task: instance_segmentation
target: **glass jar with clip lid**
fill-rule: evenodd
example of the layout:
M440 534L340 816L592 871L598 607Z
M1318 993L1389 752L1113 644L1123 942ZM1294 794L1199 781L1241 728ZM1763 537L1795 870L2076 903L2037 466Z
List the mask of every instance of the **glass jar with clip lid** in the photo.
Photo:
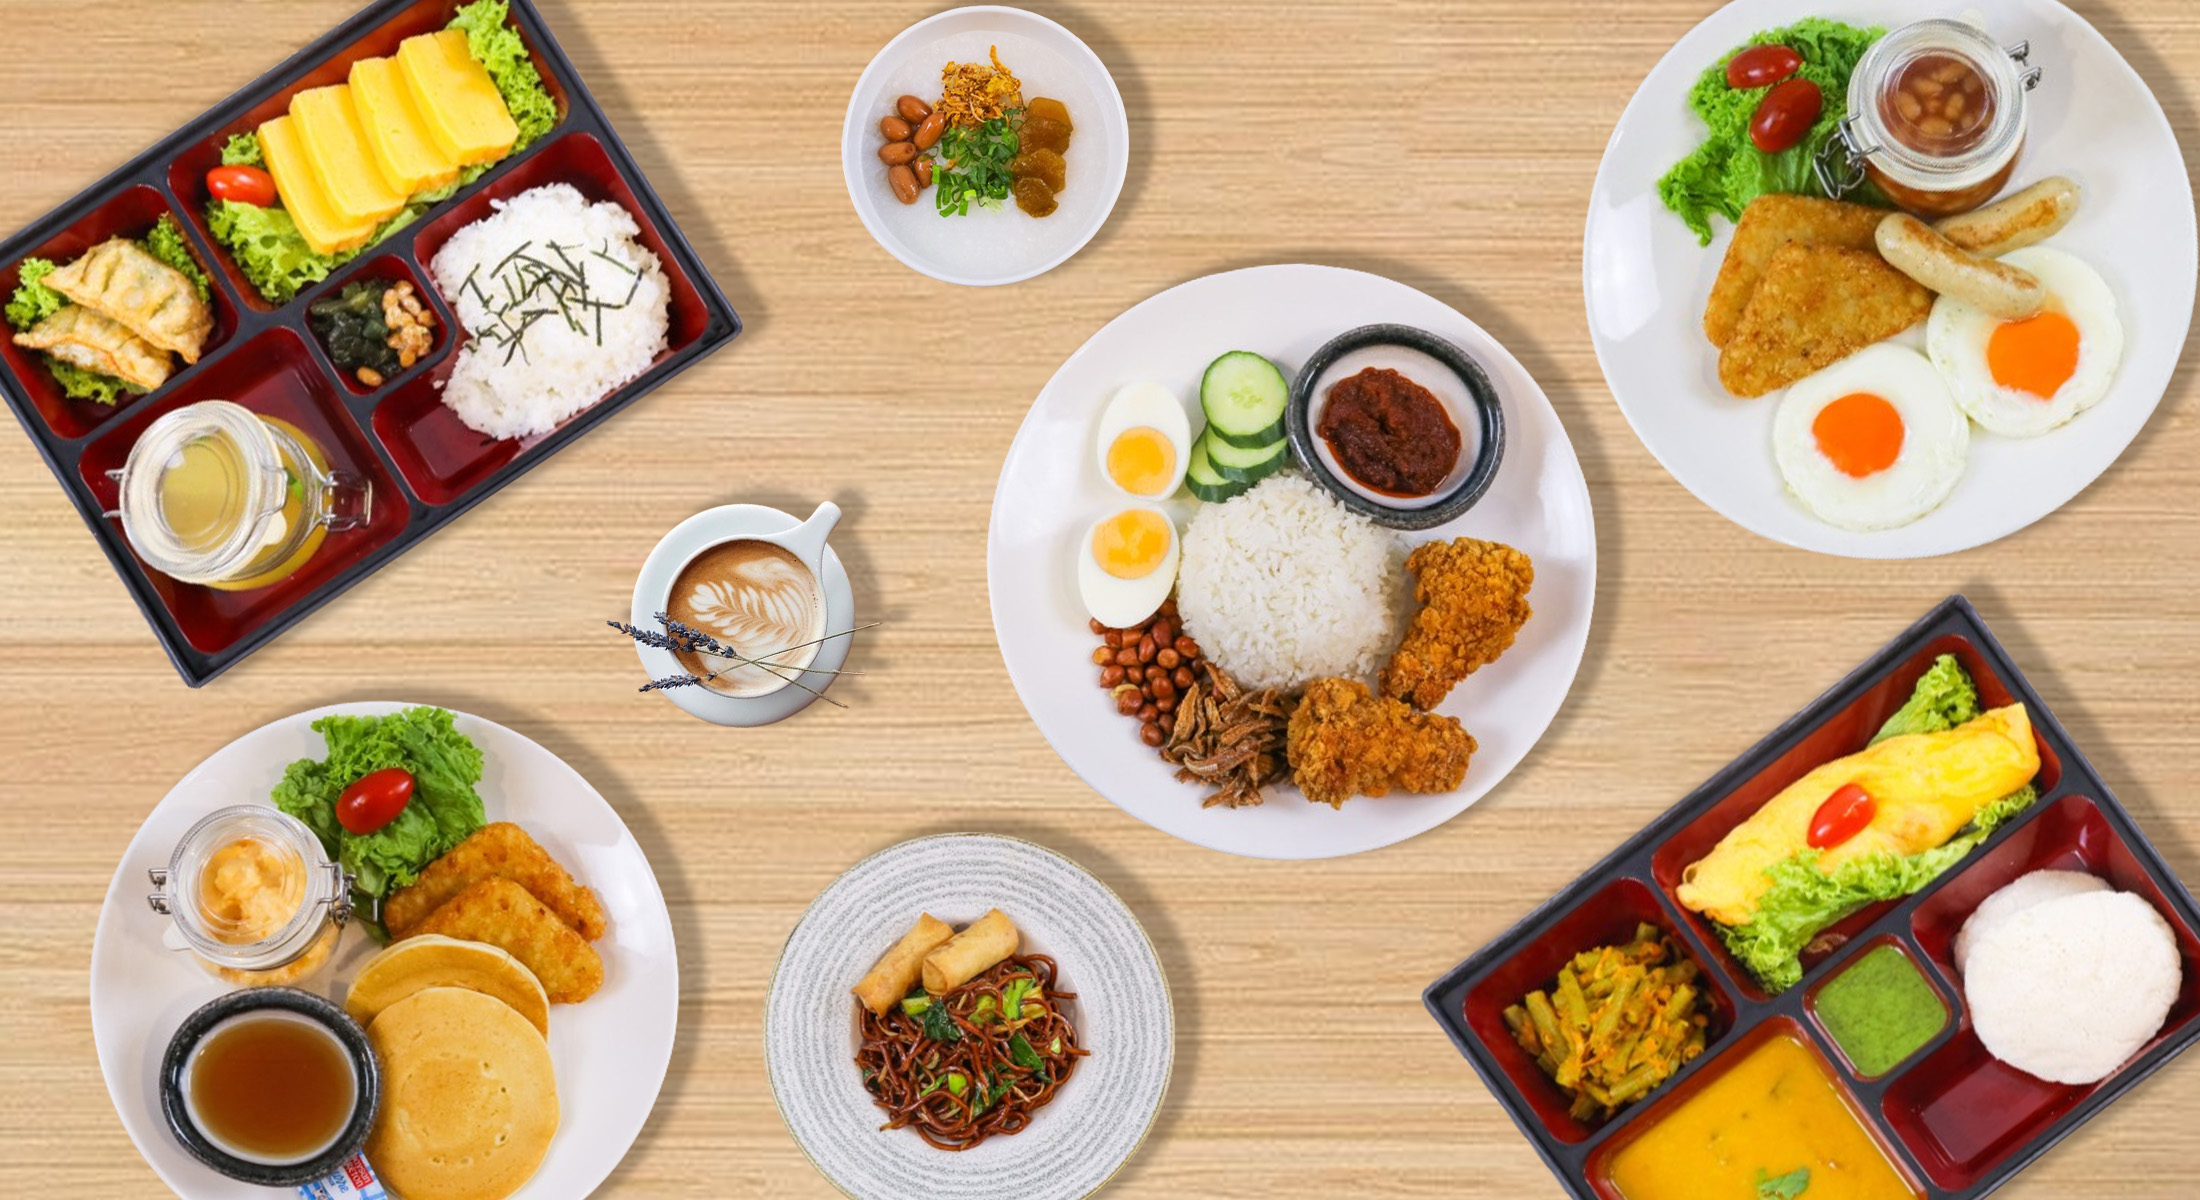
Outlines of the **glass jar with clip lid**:
M139 436L122 468L107 473L120 486L119 508L104 515L120 519L127 540L150 568L179 581L233 592L268 587L288 577L309 561L331 532L363 527L371 517L371 485L364 477L331 468L320 446L298 426L221 399L181 407L160 417Z
M1928 19L1893 30L1867 51L1850 78L1845 116L1817 153L1813 166L1827 194L1839 200L1870 180L1898 207L1927 219L1957 215L1987 203L2007 185L2027 135L2027 93L2041 81L2042 69L2029 64L2029 43L2002 47L1977 26L1962 20Z
M222 808L197 821L178 841L166 866L147 870L155 890L146 897L150 909L173 920L173 948L187 949L219 976L239 985L288 986L312 974L328 961L352 912L352 876L328 855L318 837L304 823L270 806L245 804Z

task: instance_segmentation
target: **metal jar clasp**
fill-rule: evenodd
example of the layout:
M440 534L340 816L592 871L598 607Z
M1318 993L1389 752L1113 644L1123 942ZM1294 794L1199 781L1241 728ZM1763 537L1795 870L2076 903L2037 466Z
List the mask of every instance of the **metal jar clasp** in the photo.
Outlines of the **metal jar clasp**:
M1865 145L1855 128L1856 117L1842 118L1833 132L1820 146L1813 159L1812 166L1815 175L1828 197L1839 199L1862 185L1866 178L1864 160L1878 147Z
M2040 82L2044 73L2042 68L2029 63L2030 41L2020 41L2015 44L2005 48L2005 53L2023 69L2020 75L2020 82L2026 91L2033 90Z

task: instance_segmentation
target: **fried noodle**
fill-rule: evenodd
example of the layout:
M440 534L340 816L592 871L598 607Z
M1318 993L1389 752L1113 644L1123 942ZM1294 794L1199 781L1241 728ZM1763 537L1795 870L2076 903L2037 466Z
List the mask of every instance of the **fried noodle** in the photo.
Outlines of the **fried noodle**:
M874 1103L892 1115L882 1130L912 1127L932 1147L952 1151L969 1150L995 1135L1012 1135L1026 1129L1035 1111L1049 1103L1087 1050L1078 1047L1076 1030L1059 1006L1076 995L1055 990L1056 965L1049 956L1015 955L944 995L929 997L928 1006L944 1006L947 1021L912 1015L897 1003L881 1018L859 1005L862 1043L855 1058ZM1006 993L1015 992L1018 1012L1002 1019ZM953 1030L952 1041L934 1038L943 1028Z

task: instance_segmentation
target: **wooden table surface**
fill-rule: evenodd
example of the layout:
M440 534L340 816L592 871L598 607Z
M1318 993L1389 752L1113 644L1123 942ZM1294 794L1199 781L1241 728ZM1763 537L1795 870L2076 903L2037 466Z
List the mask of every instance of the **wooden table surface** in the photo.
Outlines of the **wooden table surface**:
M1704 508L1661 470L1622 422L1591 354L1578 282L1585 199L1615 117L1656 59L1714 6L1707 0L1465 0L1035 3L1090 42L1120 83L1136 139L1129 179L1112 219L1085 252L1045 277L1005 290L958 290L905 270L867 237L846 200L836 150L847 92L873 51L933 6L902 1L543 0L549 21L748 326L740 340L559 455L201 691L185 688L26 436L0 434L0 1160L0 1196L127 1197L160 1193L108 1104L90 1036L85 979L96 913L123 846L170 785L209 753L266 721L335 701L398 697L471 711L518 729L565 758L606 795L643 842L671 906L683 970L678 1047L655 1114L602 1195L832 1197L777 1120L763 1070L760 1003L780 945L809 898L861 855L916 834L971 828L1030 837L1080 860L1127 899L1154 938L1174 988L1180 1032L1174 1082L1155 1132L1109 1193L1121 1197L1558 1197L1546 1168L1420 1006L1420 988L1570 880L1953 590L1970 594L2097 766L2187 879L2200 879L2200 436L2190 351L2159 412L2116 467L2060 513L1999 544L1943 560L1881 564L1816 557L1753 537ZM1049 750L1010 689L988 620L983 544L995 477L1024 409L1059 363L1106 320L1159 289L1225 268L1303 260L1399 278L1455 306L1503 339L1541 382L1571 433L1593 494L1601 552L1595 626L1570 702L1520 771L1463 817L1398 847L1327 863L1226 858L1155 833L1090 792ZM856 647L848 712L819 707L775 728L721 731L639 694L633 651L601 623L625 612L633 574L662 532L702 507L749 500L801 511L829 497L847 512L838 538L864 612L886 624ZM355 0L9 0L0 47L0 230L28 224L351 13ZM2200 1065L2184 1063L2149 1082L2018 1179L2008 1197L2189 1195L2188 1127L2200 1113ZM2159 96L2185 146L2199 144L2200 11L2185 0L2079 0Z

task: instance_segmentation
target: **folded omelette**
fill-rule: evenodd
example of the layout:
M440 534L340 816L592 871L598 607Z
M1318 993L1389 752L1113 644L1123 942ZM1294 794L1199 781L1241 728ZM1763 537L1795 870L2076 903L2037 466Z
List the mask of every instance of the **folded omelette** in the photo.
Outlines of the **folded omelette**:
M1810 849L1807 839L1814 816L1835 791L1852 782L1863 789L1877 805L1870 823L1848 841L1819 852L1818 867L1830 873L1845 862L1878 854L1908 856L1941 846L1966 826L1980 810L2022 788L2037 775L2041 760L2024 705L2012 704L1945 731L1891 737L1860 752L1822 765L1787 787L1726 836L1705 857L1685 868L1676 896L1683 905L1730 927L1750 922L1771 883L1765 872L1775 864Z

